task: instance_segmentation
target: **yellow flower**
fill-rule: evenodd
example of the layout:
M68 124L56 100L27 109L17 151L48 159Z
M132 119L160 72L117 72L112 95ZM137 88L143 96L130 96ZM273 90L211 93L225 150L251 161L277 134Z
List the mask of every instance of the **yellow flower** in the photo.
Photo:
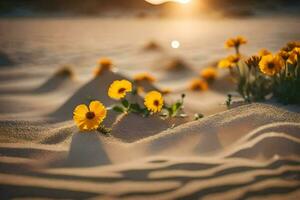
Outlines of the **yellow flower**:
M235 37L237 38L232 38L228 39L225 43L225 47L228 48L238 48L240 45L248 43L247 42L247 41L244 37L240 36Z
M163 107L164 101L161 93L160 93L156 91L152 91L148 93L147 93L144 100L144 104L148 110L153 112L155 113L161 111L162 107Z
M141 74L137 74L134 78L134 81L139 82L140 82L144 81L149 82L151 83L156 81L155 77L154 77L151 75L147 73L139 73Z
M145 91L144 87L140 86L138 86L137 89L137 93L140 94L146 93L145 92Z
M300 45L300 41L291 41L293 42L288 42L285 47L284 47L280 50L288 51L286 52L294 51L292 50L298 47L299 49Z
M258 53L258 54L260 57L265 56L271 54L272 54L269 50L265 49L261 49Z
M94 75L97 76L101 75L104 71L106 71L111 70L111 69L113 65L112 61L108 58L103 58L98 61L98 65L94 71Z
M111 60L112 59L106 58L101 58L98 62L99 66L106 67L106 68L110 68L113 64Z
M233 55L229 56L227 58L223 59L218 63L218 67L221 68L231 68L237 66L237 65L240 60L240 55Z
M81 131L91 131L97 129L102 121L106 118L107 111L105 107L101 102L97 101L93 101L89 104L89 108L84 104L78 105L75 109L73 113L73 119L78 127Z
M200 76L204 79L208 81L212 81L216 79L217 75L217 71L216 69L212 67L208 67L208 68L203 69L200 74Z
M110 86L108 90L108 96L114 99L118 100L125 97L127 93L132 91L132 83L127 80L115 80Z
M206 81L199 79L194 79L190 84L189 89L193 91L204 91L208 89L208 85Z
M165 88L161 90L161 93L164 95L170 94L172 92L171 89L167 88Z
M282 50L280 50L278 54L280 56L281 56L282 59L286 61L287 61L290 55L290 53L286 51Z
M296 64L298 60L300 57L300 49L299 47L295 47L291 52L288 59L288 63L292 64L292 65Z
M250 70L252 67L256 67L254 68L258 67L259 63L261 59L261 58L262 57L258 56L255 55L250 57L246 60L245 61L246 64L249 68Z
M275 56L271 55L265 55L267 56L263 56L259 64L260 69L264 74L272 76L281 71L281 70L284 66L284 62L282 58L280 56L276 55Z

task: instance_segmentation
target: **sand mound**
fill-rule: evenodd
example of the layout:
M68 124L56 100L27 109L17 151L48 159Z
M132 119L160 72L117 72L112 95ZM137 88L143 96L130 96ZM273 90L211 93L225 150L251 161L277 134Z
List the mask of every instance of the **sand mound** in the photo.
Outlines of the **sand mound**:
M42 93L53 92L53 91L57 92L57 90L64 89L69 89L74 88L74 84L76 84L76 82L74 79L74 74L73 69L67 66L60 68L52 77L51 77L39 87L34 90L33 92L38 93Z
M14 64L14 63L6 53L2 52L0 52L0 67L3 66L9 66Z
M118 121L113 127L112 136L113 136L125 142L133 142L147 137L152 136L170 128L176 126L185 122L185 120L180 118L176 119L168 120L164 120L162 119L158 116L152 116L145 118L142 117L136 114L128 114L130 115L126 115L120 116L120 117Z
M300 114L290 112L271 105L261 104L250 104L220 113L203 119L198 121L187 123L170 130L165 131L155 136L143 140L136 144L148 149L152 154L161 154L161 153L169 155L198 155L205 156L216 155L225 149L229 148L237 141L255 129L261 126L272 123L280 122L282 121L300 123Z
M229 155L231 157L239 157L253 159L269 159L274 157L275 156L296 156L300 154L300 139L295 137L289 136L285 134L281 133L277 133L272 132L268 133L265 133L262 135L254 139L248 143L246 143L236 148L238 148L239 149Z
M277 123L273 123L258 127L258 128L252 131L239 140L237 143L244 143L250 141L255 138L260 137L260 136L265 134L266 133L275 132L280 133L284 133L288 135L296 138L300 138L300 135L298 134L300 129L300 123L282 122L275 122Z
M156 66L160 66L157 69L163 70L169 72L187 72L192 71L192 69L190 65L183 59L179 57L168 57L170 58L165 58L161 60L159 60L159 64Z
M142 49L144 50L142 51L159 51L163 50L162 46L160 45L155 41L148 41L150 42L146 43Z
M22 142L27 142L41 144L45 144L49 145L53 144L57 145L62 143L67 144L71 142L68 139L77 129L73 123L74 122L67 122L52 124L50 124L46 121L22 121L17 120L13 121L0 121L0 143L11 142L19 143Z
M18 197L57 198L150 199L242 199L246 197L259 197L263 194L273 196L281 190L283 200L289 193L299 189L300 141L298 133L300 118L298 113L294 113L271 105L261 104L251 104L232 109L194 122L187 123L146 138L147 134L156 134L144 129L152 126L158 128L165 125L151 118L146 120L133 115L117 123L115 131L111 134L119 139L105 137L98 133L78 133L71 121L54 124L47 124L43 122L1 122L0 166L0 188L5 190L5 198L9 199ZM123 143L127 140L137 141L129 143ZM249 192L249 188L256 192ZM147 122L147 126L142 125Z
M73 111L76 106L83 103L88 103L90 98L91 99L95 99L101 101L105 106L109 106L116 102L115 101L108 97L107 92L108 88L113 81L115 80L119 80L124 79L124 77L111 71L105 71L100 75L95 77L90 81L86 84L77 90L73 96L71 97L61 106L54 112L49 116L53 117L55 119L64 120L68 120L72 119ZM114 122L115 115L112 111L106 119L106 123L110 124Z

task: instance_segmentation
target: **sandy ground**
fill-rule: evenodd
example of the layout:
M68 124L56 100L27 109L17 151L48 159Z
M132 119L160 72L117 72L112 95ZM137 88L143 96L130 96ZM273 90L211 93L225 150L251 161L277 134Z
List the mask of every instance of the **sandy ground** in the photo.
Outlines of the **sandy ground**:
M222 45L225 38L238 34L246 35L250 42L243 52L250 54L263 47L275 50L290 40L300 40L299 19L256 19L217 21L177 21L90 19L45 19L9 20L1 19L0 24L0 50L12 61L8 67L0 67L0 199L38 198L88 199L300 199L300 108L296 106L287 106L269 102L248 104L227 109L224 104L227 93L235 89L224 72L220 72L218 79L207 92L192 92L187 90L188 81L197 75L200 70L226 54ZM77 104L86 102L86 97L91 96L102 101L107 107L115 102L107 97L107 87L113 80L132 77L136 72L151 72L159 80L148 88L169 89L173 92L166 96L166 101L171 102L178 98L182 92L186 93L185 110L191 116L199 111L206 116L198 121L177 119L164 121L155 116L144 119L133 114L119 119L116 114L110 114L105 121L106 125L115 124L110 138L97 133L79 133L72 120L72 111ZM94 78L92 71L98 58L104 56L111 57L115 62L116 70ZM54 72L64 64L73 64L75 77L54 76ZM187 63L186 67L178 71L167 70L168 63L179 57ZM154 40L163 47L154 51L147 51L143 48L150 40ZM182 46L178 49L170 49L169 42L175 39L179 40Z

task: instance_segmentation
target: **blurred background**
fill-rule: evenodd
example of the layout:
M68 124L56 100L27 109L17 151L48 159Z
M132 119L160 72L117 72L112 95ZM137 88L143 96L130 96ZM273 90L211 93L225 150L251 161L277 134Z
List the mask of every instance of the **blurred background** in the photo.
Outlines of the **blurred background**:
M90 75L92 69L100 57L110 57L123 73L134 74L140 71L155 71L161 66L162 60L167 60L173 57L180 57L190 65L197 70L212 63L228 54L224 48L224 42L227 38L242 35L249 40L248 45L242 49L242 53L249 54L256 52L263 47L275 52L288 41L300 39L300 1L296 0L177 0L170 1L160 0L42 0L0 0L0 60L1 66L35 67L36 72L41 69L53 71L63 64L74 64L80 74L84 77ZM148 44L161 47L153 51L143 51Z
M1 16L68 16L72 15L101 16L129 16L146 17L151 16L162 17L179 16L181 17L185 15L190 16L211 16L215 15L220 16L244 16L265 15L284 14L286 15L299 14L300 1L296 0L215 0L125 0L84 0L86 1L78 0L2 0L0 3ZM185 12L180 8L181 6L177 4L186 4Z

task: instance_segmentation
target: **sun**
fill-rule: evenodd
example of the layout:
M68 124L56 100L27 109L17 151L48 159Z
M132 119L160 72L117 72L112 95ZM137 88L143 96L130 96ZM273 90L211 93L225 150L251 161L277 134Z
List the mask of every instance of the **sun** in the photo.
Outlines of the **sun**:
M176 40L172 40L174 41L171 41L171 47L175 49L179 48L180 46L180 42Z
M176 2L182 4L186 4L191 2L191 0L145 0L148 2L152 4L157 4L155 5L160 4L167 2L173 2L171 1Z

